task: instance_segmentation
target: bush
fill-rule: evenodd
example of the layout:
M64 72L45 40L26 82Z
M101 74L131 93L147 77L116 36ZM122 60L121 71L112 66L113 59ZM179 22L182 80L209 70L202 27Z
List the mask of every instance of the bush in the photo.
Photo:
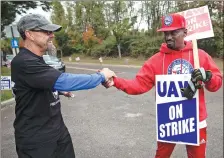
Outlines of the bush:
M74 47L72 47L74 51L72 52L79 54L81 53L82 55L85 51L85 47L83 45L79 44L75 45Z
M128 35L124 36L122 40L121 41L121 48L122 56L130 56L131 48L130 46L133 42L142 38L142 37L143 36L134 34L132 35Z
M112 56L116 54L117 55L116 51L117 52L116 40L114 36L110 36L100 44L97 45L93 47L93 49L91 51L91 56L95 57L106 56Z
M145 36L141 38L136 38L136 40L131 43L130 46L130 55L133 57L143 56L147 58L150 57L159 51L160 46L163 41L163 37L162 36L158 36L150 39L150 37L149 36Z

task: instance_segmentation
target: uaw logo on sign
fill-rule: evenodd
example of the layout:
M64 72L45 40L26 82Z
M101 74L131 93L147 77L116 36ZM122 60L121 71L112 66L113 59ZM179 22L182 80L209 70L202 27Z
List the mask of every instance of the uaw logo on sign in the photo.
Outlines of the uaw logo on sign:
M179 74L177 75L156 75L156 102L157 124L156 122L157 128L157 141L172 143L180 144L195 145L199 145L199 130L198 126L199 120L199 111L198 94L198 90L193 99L187 101L187 98L183 97L181 92L181 88L184 88L188 86L188 82L191 78L190 74Z
M184 59L177 59L173 61L168 67L167 74L191 74L191 73L194 69L191 63Z

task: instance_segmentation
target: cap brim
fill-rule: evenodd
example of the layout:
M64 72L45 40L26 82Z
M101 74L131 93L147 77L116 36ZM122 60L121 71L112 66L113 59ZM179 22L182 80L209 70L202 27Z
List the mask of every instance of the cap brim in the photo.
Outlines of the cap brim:
M43 30L55 32L60 31L62 28L62 26L54 24L50 24L40 27L39 28Z
M183 28L181 27L168 27L166 28L162 28L157 30L157 32L162 32L171 31Z

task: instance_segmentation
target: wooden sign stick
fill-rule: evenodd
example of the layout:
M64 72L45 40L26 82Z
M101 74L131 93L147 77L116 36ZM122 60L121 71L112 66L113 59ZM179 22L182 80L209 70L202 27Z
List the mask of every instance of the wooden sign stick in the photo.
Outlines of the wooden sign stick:
M194 66L195 70L196 69L200 68L199 61L198 51L197 40L195 39L192 40L193 46L193 52Z

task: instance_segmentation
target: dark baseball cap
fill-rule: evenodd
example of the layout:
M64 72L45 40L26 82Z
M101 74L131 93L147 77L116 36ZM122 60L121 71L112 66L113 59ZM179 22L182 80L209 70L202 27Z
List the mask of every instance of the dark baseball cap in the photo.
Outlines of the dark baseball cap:
M55 31L60 31L62 27L62 26L50 23L50 21L49 21L43 16L39 14L29 14L24 16L19 20L18 24L17 22L17 26L18 32L25 32L27 30L31 30L38 29L48 31L57 32Z

